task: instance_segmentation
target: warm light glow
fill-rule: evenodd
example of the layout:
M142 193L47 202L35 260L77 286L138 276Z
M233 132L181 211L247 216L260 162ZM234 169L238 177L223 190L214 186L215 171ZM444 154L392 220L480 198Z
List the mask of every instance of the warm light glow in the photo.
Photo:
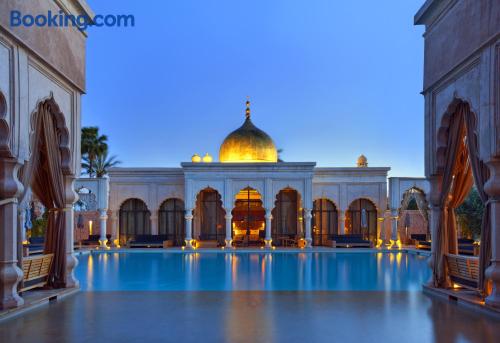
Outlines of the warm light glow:
M401 249L402 247L402 243L399 239L395 242L394 240L390 240L390 245L391 249ZM394 247L395 244L398 247Z
M194 154L191 159L192 162L195 163L200 163L202 159L201 158L198 154Z
M117 239L116 238L113 242L115 246L115 247L120 248L119 240Z
M93 223L90 219L89 221L89 235L92 235L92 229Z
M212 156L209 154L207 152L203 158L203 162L206 163L211 163L213 160Z
M220 162L225 163L276 163L278 159L277 150L273 141L266 133L256 127L252 122L248 116L247 118L242 126L228 135L220 147L219 156Z

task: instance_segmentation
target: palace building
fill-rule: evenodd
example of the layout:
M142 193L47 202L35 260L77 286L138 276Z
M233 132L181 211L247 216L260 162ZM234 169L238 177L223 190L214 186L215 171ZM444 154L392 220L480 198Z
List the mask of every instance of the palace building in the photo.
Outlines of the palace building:
M340 167L318 168L315 162L281 162L272 138L252 123L250 109L250 104L247 100L246 115L243 125L228 135L221 144L218 163L208 154L203 157L195 154L189 162L184 162L177 168L112 168L109 174L109 203L100 220L116 244L125 245L139 235L161 235L174 246L277 246L297 246L301 247L329 245L333 235L360 235L374 246L393 239L393 245L398 238L396 234L391 235L386 231L391 230L390 219L392 206L388 205L388 167L369 167L365 156L359 156L356 167ZM425 183L422 179L407 179L408 188L415 186ZM91 181L80 179L79 188Z

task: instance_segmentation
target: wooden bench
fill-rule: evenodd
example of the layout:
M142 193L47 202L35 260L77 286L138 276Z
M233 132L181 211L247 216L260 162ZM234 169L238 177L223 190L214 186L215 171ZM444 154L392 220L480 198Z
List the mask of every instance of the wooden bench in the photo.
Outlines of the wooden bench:
M47 254L45 255L40 255L28 257L23 259L22 263L23 269L23 286L20 290L20 293L34 288L46 286L53 259L54 254Z
M445 257L449 275L451 281L454 283L466 288L474 290L478 290L479 268L479 260L477 257L463 256L451 254L446 254Z

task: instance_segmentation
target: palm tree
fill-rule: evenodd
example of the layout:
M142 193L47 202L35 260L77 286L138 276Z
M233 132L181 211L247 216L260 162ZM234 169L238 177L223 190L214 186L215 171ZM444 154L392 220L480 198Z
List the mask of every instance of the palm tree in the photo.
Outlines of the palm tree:
M108 149L107 140L108 139L106 135L99 135L99 127L83 127L81 137L81 152L83 161L82 164L82 168L86 169L87 174L91 177L93 177L95 173L94 166L98 155L106 153Z
M116 156L114 156L108 157L108 153L106 151L105 153L99 154L96 159L95 162L95 169L96 177L101 177L105 176L108 172L109 169L118 165L122 162L118 160L116 160Z
M281 153L282 154L284 150L283 148L279 148L278 150L277 148L278 160L276 161L280 162L284 162L281 157Z

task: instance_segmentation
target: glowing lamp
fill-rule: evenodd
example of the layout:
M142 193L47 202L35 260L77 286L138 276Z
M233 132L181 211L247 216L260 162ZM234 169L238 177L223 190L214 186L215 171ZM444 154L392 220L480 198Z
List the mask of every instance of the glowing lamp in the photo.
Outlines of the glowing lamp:
M203 158L203 162L205 163L209 163L213 162L213 157L209 154L207 152Z
M202 159L201 158L198 154L194 154L191 159L192 162L195 163L200 163Z

